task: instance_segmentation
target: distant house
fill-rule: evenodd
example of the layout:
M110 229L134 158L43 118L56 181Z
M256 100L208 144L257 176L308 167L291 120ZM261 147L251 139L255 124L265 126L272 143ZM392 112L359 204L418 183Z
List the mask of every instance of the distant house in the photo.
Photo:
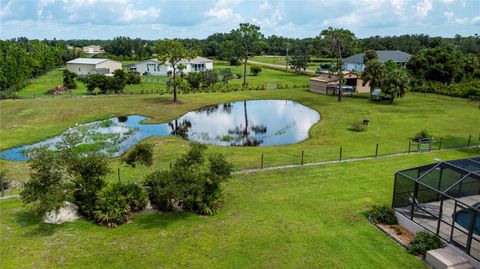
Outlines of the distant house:
M378 58L379 62L385 62L391 60L398 64L405 65L408 61L410 59L411 55L402 51L398 50L392 51L376 51ZM343 59L343 70L348 71L358 72L362 72L365 68L364 59L364 53L359 53L361 54L356 54L349 57Z
M102 47L95 45L91 45L87 46L84 46L83 48L83 52L89 54L98 54L103 52L103 51Z
M309 89L312 92L319 93L329 95L334 95L338 94L339 84L339 79L337 74L327 72L323 72L317 77L310 78ZM352 72L348 71L343 71L344 79L345 81L342 86L344 93L367 93L371 91L368 84L363 87L363 80L356 74Z
M156 59L143 60L145 61L138 62L134 65L129 67L130 71L137 72L141 74L166 76L171 74L173 71L173 66L169 63L162 63ZM181 61L178 65L182 64L185 68L181 71L184 73L197 72L213 69L213 60L201 57L196 57L188 61L187 59Z
M107 59L87 58L78 58L65 63L68 70L75 73L80 76L85 75L97 73L98 74L109 74L113 73L116 69L122 69L122 64L118 62L111 60Z

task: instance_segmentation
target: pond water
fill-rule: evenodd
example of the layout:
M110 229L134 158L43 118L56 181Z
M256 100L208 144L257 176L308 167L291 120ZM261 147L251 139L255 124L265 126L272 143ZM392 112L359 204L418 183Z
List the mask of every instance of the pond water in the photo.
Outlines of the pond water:
M0 158L15 161L27 161L26 150L37 147L46 146L55 150L55 145L62 141L66 134L75 133L82 139L77 148L84 151L97 150L104 152L113 157L119 156L136 144L149 137L175 135L187 140L222 146L268 146L290 144L299 142L308 138L308 130L321 119L319 113L294 101L282 100L250 100L209 106L187 113L181 117L168 123L154 124L143 123L148 117L136 115L112 118L106 120L77 125L67 130L59 136L33 144L9 149L0 152Z

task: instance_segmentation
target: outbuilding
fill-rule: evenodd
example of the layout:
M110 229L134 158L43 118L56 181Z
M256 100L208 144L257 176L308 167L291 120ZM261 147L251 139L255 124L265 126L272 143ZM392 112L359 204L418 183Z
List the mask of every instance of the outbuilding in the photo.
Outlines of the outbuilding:
M112 74L115 70L122 69L122 63L118 62L109 59L89 58L77 58L66 63L66 66L69 71L77 74L78 75L83 76L94 73L107 74Z
M334 95L338 93L339 81L338 74L327 72L322 72L319 76L311 78L309 88L311 92L314 92L329 95ZM363 80L357 74L352 72L344 71L343 74L344 78L344 82L342 88L345 93L369 93L370 91L369 85L367 84L363 87Z

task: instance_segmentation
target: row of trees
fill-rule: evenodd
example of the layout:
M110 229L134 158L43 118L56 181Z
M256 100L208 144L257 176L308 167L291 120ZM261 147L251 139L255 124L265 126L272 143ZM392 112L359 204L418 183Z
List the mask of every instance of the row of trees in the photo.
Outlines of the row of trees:
M66 48L65 42L61 41L47 41L29 40L25 38L19 38L6 41L0 40L0 85L1 97L6 98L13 94L27 84L29 79L37 77L49 71L55 67L63 65L65 61L75 58L79 56L79 52L72 50Z
M102 74L91 74L86 77L81 79L85 84L87 88L88 94L93 94L98 87L101 94L112 93L122 93L126 85L135 84L139 84L141 80L139 76L133 73L125 73L123 70L119 69L115 70L112 77L106 76ZM64 72L64 82L66 77Z

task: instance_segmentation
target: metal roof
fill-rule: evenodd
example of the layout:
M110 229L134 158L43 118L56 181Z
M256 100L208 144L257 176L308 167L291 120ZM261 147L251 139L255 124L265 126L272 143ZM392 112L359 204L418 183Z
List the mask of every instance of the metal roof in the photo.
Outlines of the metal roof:
M200 63L213 62L213 60L198 56L194 58L189 60L187 59L182 59L180 62L180 64L188 64L186 63L195 64ZM162 64L162 62L157 59L153 58L151 59L149 59L137 62L136 64L142 63L145 62L154 62L158 64ZM168 61L164 64L166 64L170 65Z
M95 65L103 62L108 60L110 59L100 58L78 58L71 60L66 63L69 64L67 63L73 64L82 64Z
M376 51L378 58L379 62L385 62L389 60L391 60L398 63L404 63L408 62L408 61L412 55L409 54L399 50L387 50L383 51ZM366 53L359 53L343 59L342 61L345 63L364 63L364 54Z

